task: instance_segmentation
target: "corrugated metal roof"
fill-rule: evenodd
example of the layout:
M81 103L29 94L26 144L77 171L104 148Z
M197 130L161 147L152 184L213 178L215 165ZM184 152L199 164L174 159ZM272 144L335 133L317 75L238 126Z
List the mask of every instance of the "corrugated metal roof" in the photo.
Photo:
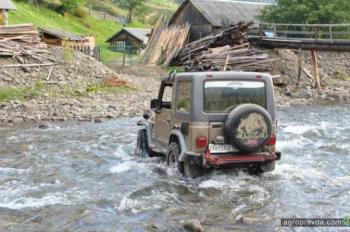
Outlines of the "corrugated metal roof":
M39 28L40 32L43 33L48 34L59 39L65 40L76 41L87 41L88 39L71 33L57 30L58 29L44 28Z
M12 10L16 9L16 7L12 2L11 0L0 0L0 9Z
M133 28L123 28L122 30L118 32L109 39L106 41L109 42L119 35L121 32L125 31L136 38L142 42L146 44L148 41L148 36L151 32L151 29Z
M191 3L213 26L218 27L236 24L242 21L248 22L249 21L257 21L257 16L260 12L267 4L258 3L254 2L234 1L224 0L186 0L183 4L175 14L171 21L176 17L183 8L185 4Z

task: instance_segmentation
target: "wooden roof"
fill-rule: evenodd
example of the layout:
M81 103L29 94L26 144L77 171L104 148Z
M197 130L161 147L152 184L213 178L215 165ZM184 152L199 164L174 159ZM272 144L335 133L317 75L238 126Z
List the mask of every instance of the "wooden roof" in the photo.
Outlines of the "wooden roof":
M0 0L0 9L11 10L15 10L16 8L16 7L12 2L11 0Z
M58 39L73 41L87 41L88 39L84 37L73 34L69 32L66 32L55 29L47 28L41 28L39 29L41 33L50 35Z
M110 42L114 40L120 33L125 32L131 35L137 39L141 42L143 43L147 43L148 39L148 35L152 32L151 31L150 29L134 28L124 28L118 32L106 41L106 42Z
M173 22L182 10L187 4L191 4L207 19L209 23L215 27L219 27L224 26L236 24L242 21L248 22L251 21L257 21L256 17L260 12L269 3L261 3L249 1L240 1L218 0L186 0L179 8L175 13L171 19L170 24Z

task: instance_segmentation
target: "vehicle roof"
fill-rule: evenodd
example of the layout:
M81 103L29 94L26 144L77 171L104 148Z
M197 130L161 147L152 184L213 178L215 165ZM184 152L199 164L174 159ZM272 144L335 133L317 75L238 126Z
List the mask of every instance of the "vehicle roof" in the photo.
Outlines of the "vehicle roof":
M271 75L267 73L251 72L230 71L211 71L209 72L189 72L179 73L176 75L176 79L189 78L200 78L204 80L209 79L211 75L213 79L217 78L226 79L242 79L242 78L250 80L254 79L255 81L259 76L259 79L272 79Z

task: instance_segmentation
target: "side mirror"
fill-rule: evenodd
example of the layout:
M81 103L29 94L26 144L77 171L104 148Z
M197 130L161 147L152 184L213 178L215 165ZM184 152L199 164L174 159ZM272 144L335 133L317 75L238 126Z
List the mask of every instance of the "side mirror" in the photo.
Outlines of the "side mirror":
M153 99L152 101L151 99L150 107L153 111L154 110L158 108L159 104L158 99Z

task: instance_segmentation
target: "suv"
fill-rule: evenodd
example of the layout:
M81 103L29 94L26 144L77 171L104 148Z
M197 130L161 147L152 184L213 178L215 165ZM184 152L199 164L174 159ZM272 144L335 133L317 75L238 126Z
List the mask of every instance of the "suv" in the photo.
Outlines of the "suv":
M194 178L202 175L208 170L215 168L243 168L251 172L258 173L274 170L276 160L280 160L281 154L275 150L276 136L275 104L272 77L264 73L240 72L217 72L183 73L178 74L174 72L161 82L158 98L151 101L151 111L143 115L143 119L137 123L141 128L138 133L136 153L144 157L157 156L163 156L168 165L176 166L179 172L185 176Z

